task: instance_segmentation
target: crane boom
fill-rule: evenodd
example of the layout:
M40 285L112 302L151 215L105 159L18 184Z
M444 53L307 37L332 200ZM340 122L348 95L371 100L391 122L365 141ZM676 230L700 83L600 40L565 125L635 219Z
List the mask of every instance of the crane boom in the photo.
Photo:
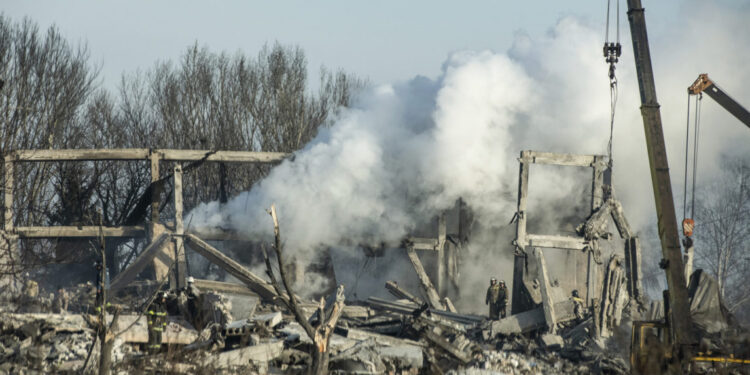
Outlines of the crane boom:
M733 115L747 126L750 127L750 112L728 95L711 80L709 79L708 75L704 73L699 75L695 82L688 88L688 93L691 95L697 95L705 92L725 109Z
M689 310L688 296L673 197L659 105L657 100L643 7L640 0L628 0L628 13L636 67L642 105L641 109L645 131L650 168L658 221L658 231L661 243L663 260L662 265L666 272L669 294L670 317L665 314L670 324L675 346L684 355L679 357L689 357L686 352L695 342Z

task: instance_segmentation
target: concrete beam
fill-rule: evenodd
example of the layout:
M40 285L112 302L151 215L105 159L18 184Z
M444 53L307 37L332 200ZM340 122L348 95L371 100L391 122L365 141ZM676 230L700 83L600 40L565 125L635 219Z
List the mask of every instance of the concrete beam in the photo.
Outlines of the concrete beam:
M538 274L540 278L539 282L542 299L542 305L546 322L549 332L555 332L557 322L555 314L554 302L551 293L551 286L550 284L545 261L542 250L538 248L534 248L534 255L536 259L539 271Z
M279 297L271 285L267 282L254 274L238 263L196 236L187 233L184 237L184 242L194 250L238 279L247 285L253 292L257 293L260 297L269 301L275 301Z
M111 283L110 289L114 290L126 286L136 278L139 273L143 271L143 270L169 242L170 234L166 232L163 232L139 254L137 258L124 270L117 274Z
M62 237L85 238L94 238L99 236L100 227L96 226L26 226L16 227L15 231L20 238L51 238ZM134 238L145 237L146 232L144 226L120 226L118 227L103 227L102 230L104 237L132 237Z
M589 246L589 242L582 238L566 236L550 235L526 234L526 240L523 244L524 247L556 248L560 249L583 250Z
M273 152L231 151L160 149L151 150L134 148L136 149L70 149L54 150L50 149L28 150L20 150L12 152L8 155L11 160L25 162L56 161L116 160L147 160L152 153L161 154L160 159L167 161L198 161L256 163L272 163L279 162L290 156L290 154Z
M419 258L414 249L406 248L407 254L416 272L423 290L427 299L428 304L433 308L440 309L444 309L440 297L425 271L423 266Z

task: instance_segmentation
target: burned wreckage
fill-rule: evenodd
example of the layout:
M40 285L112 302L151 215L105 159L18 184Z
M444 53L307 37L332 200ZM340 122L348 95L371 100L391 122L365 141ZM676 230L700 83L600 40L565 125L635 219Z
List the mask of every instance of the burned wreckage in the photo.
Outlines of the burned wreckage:
M404 252L418 280L419 290L409 290L396 280L386 281L384 288L393 298L345 299L343 284L319 301L305 300L286 290L289 274L278 280L257 275L213 245L214 241L246 240L214 228L185 228L182 219L182 166L174 166L169 176L174 183L175 222L160 224L157 217L149 227L13 227L12 210L6 209L4 237L11 245L24 238L147 236L150 244L107 284L108 275L102 274L97 283L65 288L46 298L32 279L6 281L0 328L0 371L7 373L92 373L96 371L183 373L304 373L321 363L331 373L627 373L630 321L643 318L658 322L664 305L648 304L641 288L640 245L630 228L610 182L610 170L605 156L521 152L516 229L509 315L498 320L458 311L446 292L455 286L463 247L468 243L470 214L464 203L457 204L456 233L449 233L446 214L438 216L436 238L407 237L395 251ZM549 164L592 169L590 213L572 236L545 235L526 232L529 170L533 164ZM70 160L144 157L152 161L154 187L159 185L158 161L207 159L273 163L285 157L281 154L168 150L146 151L101 150L95 154L81 150L36 150L18 152L6 160L6 174L15 162L60 157L61 151ZM235 282L194 279L186 274L186 250L195 252L233 277ZM701 273L692 283L694 312L708 316L722 308L708 277ZM708 324L715 333L727 328L727 323ZM379 249L364 249L367 256L378 256ZM7 189L6 200L12 200L12 189ZM548 268L550 262L564 266ZM266 254L267 269L273 268ZM622 356L611 355L614 347ZM610 232L615 227L619 240Z

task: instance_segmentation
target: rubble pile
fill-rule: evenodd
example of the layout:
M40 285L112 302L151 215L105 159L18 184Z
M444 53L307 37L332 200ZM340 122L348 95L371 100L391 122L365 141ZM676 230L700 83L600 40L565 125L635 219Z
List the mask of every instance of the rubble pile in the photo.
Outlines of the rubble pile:
M18 314L4 313L0 322L0 369L0 373L79 373L82 368L91 348L95 331L89 327L86 316L78 315L46 314L42 313L28 314ZM113 353L113 359L118 360L123 359L129 348L117 345ZM96 346L91 354L91 359L95 361L99 356Z
M523 333L503 334L501 329L512 316L496 321L489 321L484 317L429 308L427 304L418 305L409 300L388 300L372 297L364 301L355 301L345 306L330 339L328 350L330 354L329 369L332 374L559 374L626 373L626 365L604 354L602 342L590 338L593 321L590 316L578 324L560 324L556 334L547 333L546 327ZM164 334L164 348L156 353L148 353L145 348L147 337L146 318L133 311L124 311L112 330L118 334L113 353L113 367L116 373L155 372L169 368L169 373L305 373L311 364L311 352L316 349L313 341L287 308L269 301L259 304L249 317L232 321L226 297L214 292L206 292L201 311L203 330L197 331L188 321L188 317L170 314ZM96 316L86 314L40 314L4 312L0 326L0 370L5 373L81 373L94 337ZM301 305L309 319L317 319L315 303L305 302ZM93 371L98 357L98 344L86 369Z

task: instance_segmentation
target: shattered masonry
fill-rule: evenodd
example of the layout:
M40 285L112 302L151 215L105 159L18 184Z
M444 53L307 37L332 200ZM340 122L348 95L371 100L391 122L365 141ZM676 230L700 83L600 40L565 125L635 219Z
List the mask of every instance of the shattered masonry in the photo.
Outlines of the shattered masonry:
M640 245L631 230L611 184L611 173L605 156L521 152L510 316L496 321L457 311L445 290L457 286L461 246L470 241L468 208L459 201L459 234L447 234L445 214L438 216L437 238L407 237L401 245L419 280L420 290L407 290L394 279L383 286L396 300L373 297L346 302L328 343L331 373L382 374L431 374L435 373L476 374L628 373L626 358L611 355L606 350L629 340L628 323L641 313L649 319L663 319L663 306L653 302L647 307L641 286ZM174 222L160 225L156 217L148 227L104 228L104 237L148 237L150 243L126 268L112 278L109 290L121 311L111 328L115 339L111 366L115 373L167 371L171 373L306 373L315 344L286 306L289 296L212 245L209 241L238 239L236 234L213 228L193 228L186 232L182 217L182 168L178 165L171 169L176 211ZM92 312L95 289L90 283L67 289L68 312L48 313L61 302L35 295L9 295L6 283L6 302L0 310L0 372L93 373L99 353L96 345L89 354L99 322ZM576 227L576 236L533 234L526 231L529 171L533 164L548 164L592 169L590 215ZM168 150L36 150L20 151L6 158L6 184L11 184L14 161L77 160L150 160L154 190L161 190L159 161L279 162L286 154ZM186 249L196 252L236 279L242 284L196 279L194 285L201 293L199 308L190 307L185 291ZM170 293L166 307L168 317L161 350L150 355L145 351L149 336L143 309L152 294L162 286L158 280L165 280ZM96 237L99 227L13 227L11 210L6 210L3 234L14 250L15 240L27 238ZM694 308L710 318L702 323L716 333L727 325L712 318L721 307L708 277L698 275L691 282L692 295L700 295L703 302L694 301ZM299 299L305 320L325 319L337 297L335 290L324 305ZM565 273L549 267L548 257L566 253ZM430 252L436 256L435 269L426 269L418 251ZM156 279L138 281L139 273L153 268ZM613 224L621 240L615 240L609 230ZM5 200L12 202L12 189L6 189ZM374 254L384 249L364 248Z

